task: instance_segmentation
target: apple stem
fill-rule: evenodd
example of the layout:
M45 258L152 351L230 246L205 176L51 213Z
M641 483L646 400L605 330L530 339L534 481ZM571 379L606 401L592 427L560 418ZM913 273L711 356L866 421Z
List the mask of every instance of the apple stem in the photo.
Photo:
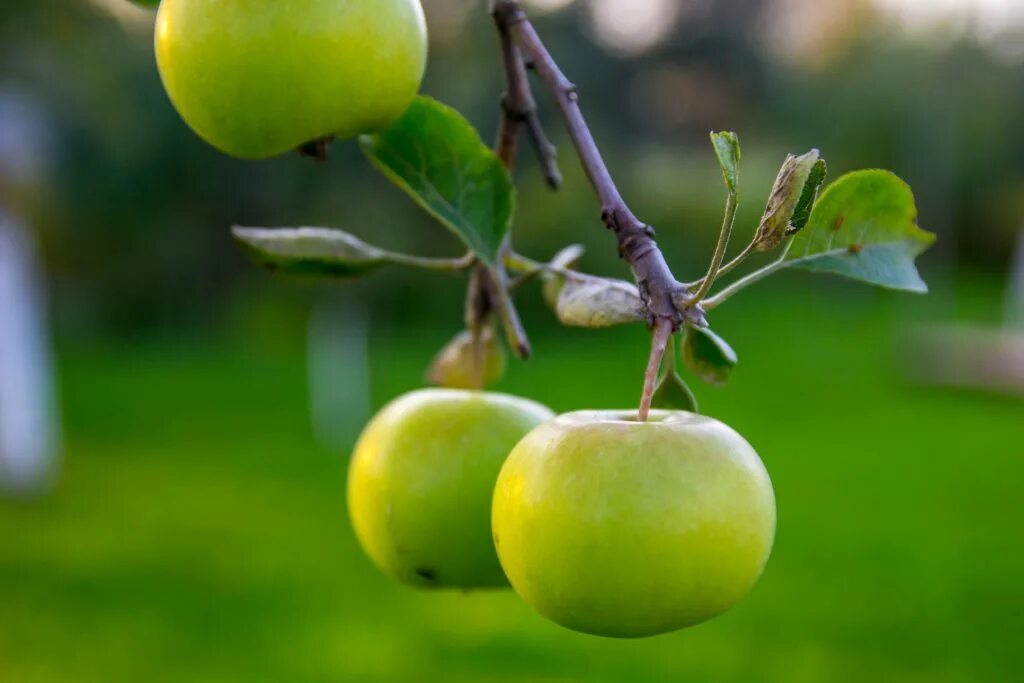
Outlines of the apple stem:
M638 415L638 420L643 423L648 420L651 405L656 388L658 376L666 350L668 342L674 330L670 320L663 318L658 318L655 322L653 328L651 352L644 378L644 383Z

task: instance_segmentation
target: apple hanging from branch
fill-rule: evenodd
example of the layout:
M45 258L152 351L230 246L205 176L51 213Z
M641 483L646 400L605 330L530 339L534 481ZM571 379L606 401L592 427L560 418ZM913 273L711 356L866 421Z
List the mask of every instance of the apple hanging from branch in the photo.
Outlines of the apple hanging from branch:
M426 56L426 30L417 0L266 0L163 0L157 19L156 44L159 68L172 102L197 134L231 155L258 159L293 149L323 159L329 139L357 136L370 163L465 245L466 253L433 259L384 249L340 229L235 227L234 235L256 261L281 273L329 278L354 278L392 265L466 275L465 326L438 355L427 377L447 389L418 391L397 399L373 419L359 441L349 475L349 505L357 536L377 566L399 581L425 587L478 588L510 584L541 613L568 628L620 638L652 635L695 624L727 610L754 586L769 556L775 532L775 500L768 472L749 443L722 422L698 414L697 401L681 370L713 384L724 384L736 373L738 353L711 328L712 318L735 295L777 272L792 268L834 274L892 290L927 292L914 261L935 239L918 226L913 194L903 181L885 170L856 171L825 185L827 167L818 149L786 157L746 245L730 257L740 190L741 149L732 132L713 132L709 140L725 186L725 218L705 273L689 283L676 278L650 227L631 210L617 187L583 115L579 91L563 74L517 0L491 0L507 82L493 150L458 112L426 96L417 96ZM498 331L516 356L526 359L532 350L513 298L522 283L541 278L545 298L563 325L593 327L638 323L650 328L652 339L637 410L571 413L557 418L535 402L484 392L506 369ZM534 259L515 250L513 228L517 195L511 175L523 137L530 142L548 185L556 190L562 182L555 149L541 125L529 75L532 70L555 106L597 198L594 223L610 230L633 281L581 273L582 249L570 245L550 259ZM772 254L769 265L738 275L753 254Z

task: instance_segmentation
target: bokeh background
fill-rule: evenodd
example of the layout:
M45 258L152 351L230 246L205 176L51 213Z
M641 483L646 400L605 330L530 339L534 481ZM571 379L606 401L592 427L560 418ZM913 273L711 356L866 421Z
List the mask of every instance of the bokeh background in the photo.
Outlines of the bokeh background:
M458 244L373 172L353 144L336 144L324 166L294 155L259 163L234 161L207 147L180 122L161 89L151 47L153 15L122 0L5 0L0 7L0 106L31 112L35 132L32 182L7 182L0 201L31 230L43 271L60 422L61 462L45 488L0 497L0 680L16 683L151 681L411 681L992 682L1024 679L1024 498L1024 407L1019 384L990 381L1021 376L1020 296L1009 283L1024 218L1024 4L1018 0L535 0L528 3L550 48L580 89L596 135L631 205L653 226L678 275L702 274L719 224L724 194L706 133L734 129L745 145L738 240L753 229L783 154L820 147L834 176L859 167L888 167L910 182L918 198L921 224L941 237L922 262L930 296L897 295L818 276L785 274L717 310L712 323L742 357L729 388L696 387L705 411L733 425L757 447L773 476L779 502L779 534L772 562L755 592L730 614L687 631L642 641L616 642L579 635L545 622L510 593L426 594L394 585L375 572L356 546L344 508L347 455L362 423L385 401L422 384L424 365L461 324L462 282L450 277L392 270L355 283L314 283L275 277L252 266L228 237L229 224L337 226L399 250L430 255L458 255ZM539 399L558 410L630 406L637 398L649 339L641 327L594 332L559 329L532 288L519 297L537 359L514 367L499 388ZM491 139L502 85L497 47L483 0L425 0L433 51L424 91L460 108ZM587 271L625 276L563 133L540 96L566 177L564 190L550 194L525 155L515 241L520 250L540 258L573 241L587 246ZM949 357L924 351L963 334L981 342Z

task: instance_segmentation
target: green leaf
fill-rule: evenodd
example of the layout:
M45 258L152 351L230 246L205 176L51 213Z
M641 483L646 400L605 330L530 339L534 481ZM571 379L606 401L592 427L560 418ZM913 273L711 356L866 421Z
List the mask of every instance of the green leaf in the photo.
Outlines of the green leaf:
M733 132L712 132L710 138L722 170L725 183L730 192L736 192L738 187L738 169L741 158L741 152L737 135Z
M293 274L325 276L347 276L358 275L390 262L388 252L365 242L344 231L309 227L286 229L274 229L233 227L232 234L258 262L269 268Z
M920 276L913 261L934 243L935 235L921 229L917 224L917 212L911 188L894 174L880 170L864 170L845 175L827 187L815 206L805 229L794 237L785 257L786 265L813 271L834 273L887 288L922 293L927 292L927 286Z
M700 328L687 325L683 350L683 356L688 368L702 379L712 384L721 385L726 383L738 360L737 355L728 343L708 328Z
M792 217L790 221L791 231L797 232L803 229L808 221L819 190L827 175L827 164L823 159L819 159L812 167L802 193L797 203Z
M567 280L559 295L556 310L560 322L568 326L599 328L645 320L645 308L636 286L628 282L582 275Z
M652 398L652 407L661 409L690 411L688 412L698 413L698 404L695 396L686 383L675 370L670 368L659 383Z
M471 124L455 110L427 97L417 98L400 120L381 134L361 137L362 149L374 165L429 213L452 231L484 262L495 266L504 239L509 230L514 209L514 188L508 173L496 155L484 144Z
M819 151L815 149L801 156L788 155L779 171L756 235L757 251L767 251L777 248L787 236L800 229L801 225L797 225L794 220L806 222L805 215L812 203L817 190L824 178L826 168L820 157Z

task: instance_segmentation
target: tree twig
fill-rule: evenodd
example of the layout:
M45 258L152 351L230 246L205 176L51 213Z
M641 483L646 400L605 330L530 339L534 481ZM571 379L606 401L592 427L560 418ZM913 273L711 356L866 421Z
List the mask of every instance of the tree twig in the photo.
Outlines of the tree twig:
M501 40L502 56L506 74L507 89L501 100L501 115L496 150L499 157L509 170L514 167L520 129L525 126L535 151L547 184L552 189L558 189L563 181L557 162L557 151L543 129L528 78L527 67L520 49L513 42L508 29L494 14Z
M653 342L639 415L641 422L647 419L653 392L668 336L686 320L701 326L706 325L704 312L698 300L691 302L686 288L675 278L654 238L654 229L637 218L625 202L606 165L580 107L577 88L562 72L532 25L518 0L491 0L492 13L503 42L513 48L505 50L506 66L511 82L518 84L524 61L530 64L554 100L586 174L600 202L603 223L615 234L620 257L628 263L647 311L649 323L653 330ZM505 114L503 122L512 118Z
M507 32L513 43L532 66L555 101L586 173L596 193L602 209L602 220L615 234L620 255L630 266L648 311L652 326L659 319L668 320L675 329L687 318L704 319L699 307L678 306L683 289L672 273L654 238L654 231L650 226L639 220L626 204L605 163L580 108L577 90L562 72L548 51L517 0L495 0L492 4L494 18L502 35Z
M517 156L520 130L526 124L549 185L556 189L562 180L555 161L555 149L546 136L540 124L522 54L512 40L507 28L499 22L494 14L501 39L502 55L506 73L507 91L503 97L495 150L503 165L510 171L514 168ZM507 237L501 248L501 257L493 269L480 266L477 271L478 283L485 293L490 310L497 312L513 352L521 359L528 359L533 351L509 290L510 284L505 260L512 250L510 241ZM478 336L473 337L475 346L482 343ZM492 0L492 13L495 4Z
M505 330L505 336L514 353L522 360L526 360L532 353L526 333L511 295L508 274L504 263L499 263L494 269L490 269L483 285L487 288L493 306L502 322L502 326Z

